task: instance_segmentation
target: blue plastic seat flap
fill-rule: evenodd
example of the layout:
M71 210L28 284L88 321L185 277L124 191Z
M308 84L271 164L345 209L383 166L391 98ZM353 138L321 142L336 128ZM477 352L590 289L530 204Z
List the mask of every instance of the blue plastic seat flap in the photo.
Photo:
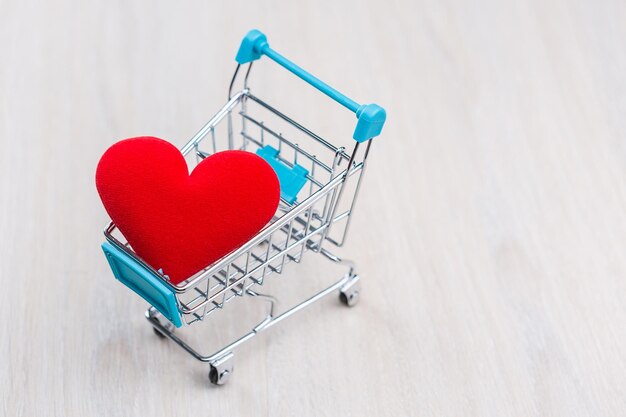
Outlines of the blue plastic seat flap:
M120 281L154 307L177 327L182 327L182 321L177 305L175 293L162 282L160 278L156 276L150 271L127 254L110 243L105 241L101 246L108 262L116 279Z
M281 198L291 204L295 202L298 194L307 181L308 170L296 163L292 168L279 159L279 151L271 146L267 145L262 148L257 150L256 154L260 156L273 168L277 175L280 183L281 194Z

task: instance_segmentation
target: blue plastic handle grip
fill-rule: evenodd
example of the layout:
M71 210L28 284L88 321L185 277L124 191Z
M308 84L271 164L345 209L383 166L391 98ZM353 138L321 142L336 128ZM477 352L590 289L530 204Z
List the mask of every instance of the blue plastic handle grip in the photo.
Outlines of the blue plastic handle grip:
M259 59L264 55L271 59L356 114L358 121L353 138L359 142L364 142L380 134L386 119L386 112L382 107L376 104L372 104L360 105L356 102L330 86L270 48L269 44L265 35L261 32L257 30L252 30L247 33L242 42L236 56L236 61L240 64L244 64Z

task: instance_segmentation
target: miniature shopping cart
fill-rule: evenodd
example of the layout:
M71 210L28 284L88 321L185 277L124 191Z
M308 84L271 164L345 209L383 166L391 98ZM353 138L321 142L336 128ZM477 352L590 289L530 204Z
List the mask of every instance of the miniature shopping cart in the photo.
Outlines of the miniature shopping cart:
M373 137L380 135L386 116L384 109L374 104L360 105L305 71L270 48L262 32L252 30L244 37L236 57L237 66L230 85L228 103L180 150L191 165L214 153L231 148L254 152L265 159L274 169L280 181L281 197L277 211L268 225L243 245L177 285L170 283L165 276L138 257L112 222L105 229L106 242L101 245L115 277L151 304L145 315L158 335L169 338L197 359L210 364L209 380L215 384L224 384L232 373L233 349L309 305L336 291L344 304L351 306L357 302L359 295L359 278L352 263L333 254L331 249L344 245ZM356 141L351 151L333 144L319 136L252 94L247 83L253 62L264 55L268 57L356 114L357 124L353 137ZM280 314L276 314L274 297L262 293L262 287L270 275L282 273L288 263L300 263L307 252L317 253L332 261L347 266L347 273L338 281ZM225 309L232 301L253 298L268 301L268 314L247 333L209 355L201 354L184 341L174 330L178 327L206 321L212 315ZM233 94L233 87L242 68L246 64L242 90Z

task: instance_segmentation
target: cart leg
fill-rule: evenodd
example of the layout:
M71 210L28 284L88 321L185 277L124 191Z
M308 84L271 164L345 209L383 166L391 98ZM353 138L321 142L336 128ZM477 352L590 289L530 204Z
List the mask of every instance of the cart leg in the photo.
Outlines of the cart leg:
M340 289L339 298L342 303L347 306L351 307L357 304L359 299L361 288L360 281L360 277L357 275L351 275L349 279Z
M333 262L345 265L349 268L345 278L344 276L345 283L341 285L339 297L340 301L345 305L351 307L357 304L361 292L360 278L355 271L355 265L353 261L343 258L337 256L325 249L321 249L320 253Z
M229 379L233 371L233 353L229 351L229 353L210 363L209 379L212 384L217 385L224 385Z

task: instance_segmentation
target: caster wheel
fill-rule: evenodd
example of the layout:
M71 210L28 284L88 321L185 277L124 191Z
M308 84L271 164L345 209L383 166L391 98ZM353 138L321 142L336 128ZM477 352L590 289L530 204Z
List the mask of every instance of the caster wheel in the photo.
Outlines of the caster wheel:
M164 339L167 337L159 331L159 330L154 327L153 326L153 331L159 338Z
M153 330L155 334L161 338L166 338L168 332L172 334L175 330L175 326L170 322L163 317L154 307L150 307L146 312L145 315L148 320L152 325ZM162 331L157 327L162 327L165 329Z
M233 371L233 355L234 354L230 353L222 358L214 362L210 365L210 369L208 377L210 382L215 385L224 385L229 379Z
M209 373L209 379L212 384L217 385L221 385L225 384L227 379L228 379L230 372L226 370L221 372L215 367L211 366Z
M340 302L346 306L351 307L357 304L358 302L359 297L359 293L358 291L354 291L352 292L347 293L343 292L340 292L339 297Z
M354 276L353 278L340 289L339 298L340 302L346 306L351 307L357 304L359 299L360 293L360 285L358 276Z

